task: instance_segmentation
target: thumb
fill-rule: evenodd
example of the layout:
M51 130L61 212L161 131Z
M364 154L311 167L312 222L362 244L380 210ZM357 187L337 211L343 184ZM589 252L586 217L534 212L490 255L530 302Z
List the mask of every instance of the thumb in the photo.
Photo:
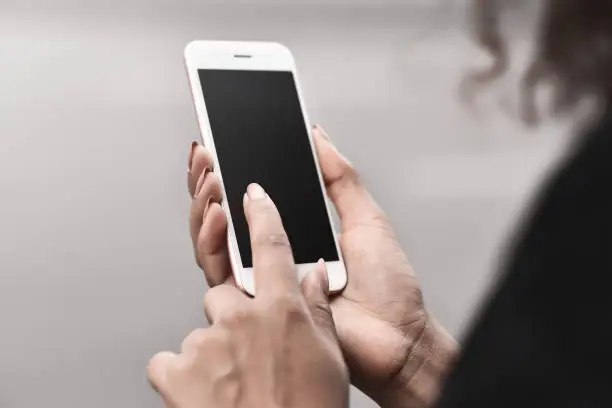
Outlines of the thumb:
M302 292L314 321L317 326L327 332L335 336L335 329L331 310L328 297L329 293L329 285L325 263L321 258L317 263L314 271L310 272L304 279L301 284Z
M336 149L323 129L318 126L314 126L313 133L319 162L328 193L341 219L343 230L355 224L361 224L371 220L379 221L386 218L383 212L370 195L360 180L357 172L347 159Z

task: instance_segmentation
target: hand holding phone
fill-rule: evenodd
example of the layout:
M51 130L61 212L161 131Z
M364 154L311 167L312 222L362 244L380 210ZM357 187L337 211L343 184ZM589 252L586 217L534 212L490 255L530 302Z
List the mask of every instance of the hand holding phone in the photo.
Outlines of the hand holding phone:
M313 131L315 146L327 192L339 215L342 227L339 241L350 272L350 278L345 289L330 301L340 344L350 370L352 383L382 406L397 406L402 401L415 402L416 406L430 406L458 350L456 342L426 311L421 294L419 281L397 239L388 219L359 178L354 168L334 146L323 130L317 126ZM205 175L204 169L212 167L212 156L205 147L196 144L190 156L189 188L193 199L192 204L191 229L196 258L203 269L211 287L221 286L232 275L227 252L226 227L227 221L219 203L220 186L214 171ZM199 194L194 194L202 180L204 185ZM209 209L203 212L207 202ZM436 350L433 356L429 350Z

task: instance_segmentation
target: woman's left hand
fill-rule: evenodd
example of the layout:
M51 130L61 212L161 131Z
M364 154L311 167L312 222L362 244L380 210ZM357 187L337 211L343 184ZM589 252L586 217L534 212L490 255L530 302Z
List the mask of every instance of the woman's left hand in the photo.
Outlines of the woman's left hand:
M160 353L151 359L149 366L149 379L169 408L194 408L207 407L228 408L251 407L322 408L348 408L348 373L340 350L328 301L326 273L324 263L319 263L316 269L299 284L289 242L277 209L268 195L257 185L250 185L245 196L244 207L251 237L257 294L255 298L249 298L230 283L222 284L208 291L205 297L204 309L211 324L211 328L195 330L184 340L179 354L168 352Z

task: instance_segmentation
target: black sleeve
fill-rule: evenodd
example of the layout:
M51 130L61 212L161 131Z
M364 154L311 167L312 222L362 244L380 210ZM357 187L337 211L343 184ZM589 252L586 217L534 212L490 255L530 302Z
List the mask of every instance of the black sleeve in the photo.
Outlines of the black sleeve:
M527 223L521 238L514 247L500 282L466 339L462 355L443 388L437 408L560 407L585 408L612 408L612 251L612 126L609 121L587 137L582 145L551 181Z

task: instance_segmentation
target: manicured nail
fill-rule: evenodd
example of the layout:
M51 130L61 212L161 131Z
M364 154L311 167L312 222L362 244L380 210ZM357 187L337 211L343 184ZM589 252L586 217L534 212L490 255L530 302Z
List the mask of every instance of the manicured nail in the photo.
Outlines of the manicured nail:
M353 167L351 162L342 154L338 151L332 140L331 140L329 136L321 126L317 125L316 124L314 128L319 132L319 133L330 145L345 162L351 167Z
M331 141L328 135L323 128L319 125L315 125L314 128L317 132L318 131L321 136L329 142L331 143Z
M193 158L195 150L195 149L198 145L198 143L197 141L193 141L191 144L188 162L188 172L191 172L192 167L193 163Z
M319 275L319 277L323 283L323 289L326 295L330 294L329 293L329 279L326 267L325 262L321 257L317 263L317 272Z
M205 168L202 173L196 185L195 195L198 196L201 191L205 181L207 175L210 171L210 169L206 168Z
M247 190L248 198L252 200L258 200L263 199L267 197L266 193L260 185L253 183L248 186Z
M316 264L316 268L320 274L326 274L326 264L323 258L322 258L318 260Z

